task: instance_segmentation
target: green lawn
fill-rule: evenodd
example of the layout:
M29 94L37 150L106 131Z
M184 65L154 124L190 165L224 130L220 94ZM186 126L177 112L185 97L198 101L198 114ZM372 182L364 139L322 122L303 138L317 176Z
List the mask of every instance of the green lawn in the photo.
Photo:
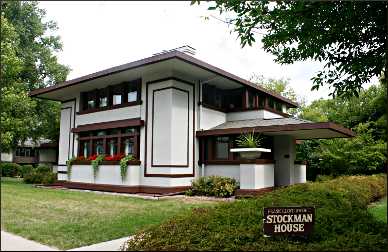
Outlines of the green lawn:
M370 206L368 209L369 212L377 219L385 223L387 223L387 197L384 198L378 202L371 205Z
M23 183L16 179L2 178L1 183L1 229L41 243L63 249L69 249L123 237L131 234L150 225L158 224L175 215L186 212L191 208L216 205L212 202L199 202L177 199L147 200L122 196L104 195L91 192L83 192L38 188Z

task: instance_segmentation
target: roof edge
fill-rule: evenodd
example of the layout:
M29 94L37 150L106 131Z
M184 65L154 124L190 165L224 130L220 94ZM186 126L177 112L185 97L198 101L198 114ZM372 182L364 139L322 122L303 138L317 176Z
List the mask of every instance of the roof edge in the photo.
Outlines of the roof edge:
M200 137L216 135L238 134L250 132L254 131L262 133L269 132L290 131L299 130L322 129L330 129L346 136L347 137L353 137L357 135L351 130L342 126L343 125L336 124L332 122L317 122L315 123L309 123L291 124L277 125L261 126L251 127L235 128L219 129L201 130L196 132L196 136Z
M298 107L298 103L295 102L278 94L264 88L249 81L228 72L198 59L178 51L174 51L163 54L152 56L128 63L113 67L90 74L66 81L47 87L33 90L28 94L32 97L34 97L60 89L75 85L88 81L124 71L159 62L175 58L222 76L223 77L258 90L276 98L286 103L292 107Z

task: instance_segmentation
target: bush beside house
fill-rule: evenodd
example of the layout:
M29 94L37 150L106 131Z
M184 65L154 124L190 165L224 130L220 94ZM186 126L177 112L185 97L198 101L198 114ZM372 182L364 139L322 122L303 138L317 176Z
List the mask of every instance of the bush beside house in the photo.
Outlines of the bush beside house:
M240 200L235 202L222 204L210 209L195 209L189 214L179 216L161 225L149 228L140 232L124 246L123 250L273 250L277 251L282 250L314 251L327 250L377 250L386 251L387 243L387 230L385 224L375 219L367 210L368 204L384 196L386 192L385 186L386 176L381 174L368 176L346 176L326 181L294 185L280 189L257 198ZM316 206L316 218L313 234L305 240L282 238L267 238L263 236L263 207L271 206Z
M238 187L238 184L235 179L227 177L217 176L205 176L197 179L193 181L190 189L186 191L186 195L190 196L199 195L207 196L224 197L231 197L235 192Z

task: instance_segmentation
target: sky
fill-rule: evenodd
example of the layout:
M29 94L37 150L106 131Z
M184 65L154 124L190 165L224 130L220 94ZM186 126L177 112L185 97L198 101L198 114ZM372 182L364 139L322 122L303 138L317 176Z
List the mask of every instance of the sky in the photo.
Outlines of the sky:
M191 6L189 2L79 2L40 2L38 6L46 10L46 19L57 21L58 29L55 33L60 36L64 46L62 51L58 53L59 62L68 66L72 69L67 79L72 79L108 68L152 56L152 54L184 45L190 45L196 49L195 57L206 62L243 78L248 79L254 74L262 75L267 78L289 78L291 86L300 97L304 98L307 103L320 98L328 98L329 90L326 86L316 91L310 91L312 85L311 78L322 68L322 64L311 61L297 62L291 65L281 65L274 62L274 56L264 51L260 39L251 47L247 46L242 49L236 33L232 32L232 27L212 17L207 20L203 17L213 15L217 17L225 18L225 16L219 16L217 11L210 11L206 9L211 4L204 2L199 5Z

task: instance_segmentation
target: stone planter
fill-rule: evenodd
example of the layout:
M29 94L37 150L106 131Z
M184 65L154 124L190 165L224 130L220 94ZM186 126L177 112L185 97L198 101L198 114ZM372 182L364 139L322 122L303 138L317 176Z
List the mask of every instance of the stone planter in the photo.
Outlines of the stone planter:
M271 149L261 148L234 148L229 150L232 152L238 152L242 158L250 160L256 159L260 158L262 152L271 152Z

